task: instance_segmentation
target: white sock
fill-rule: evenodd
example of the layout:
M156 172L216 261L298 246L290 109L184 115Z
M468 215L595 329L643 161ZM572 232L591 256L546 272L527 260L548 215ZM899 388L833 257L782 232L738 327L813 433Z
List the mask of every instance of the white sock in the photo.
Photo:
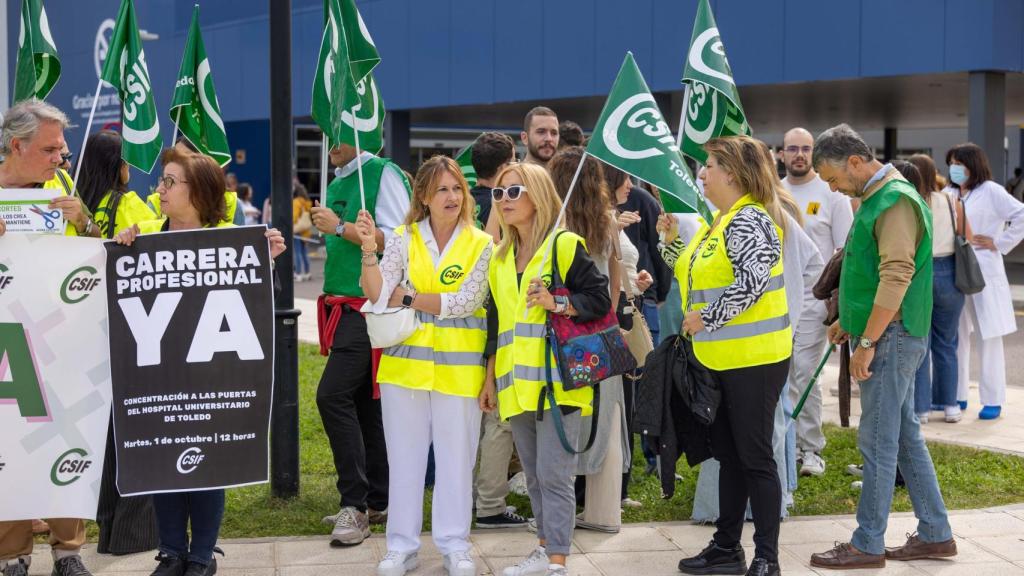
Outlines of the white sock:
M79 549L73 550L65 550L53 549L52 551L54 560L55 562L68 557L73 556L77 556L81 553Z

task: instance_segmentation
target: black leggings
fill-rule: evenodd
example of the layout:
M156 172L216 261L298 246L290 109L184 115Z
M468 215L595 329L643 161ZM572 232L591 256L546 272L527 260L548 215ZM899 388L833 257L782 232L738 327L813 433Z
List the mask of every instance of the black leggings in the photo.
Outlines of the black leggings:
M775 409L789 372L789 358L780 363L722 371L711 371L722 389L722 401L711 429L712 454L720 461L719 492L720 511L714 540L720 547L735 547L740 541L748 497L750 501L755 527L755 556L777 563L781 502L781 485L773 453L772 441Z

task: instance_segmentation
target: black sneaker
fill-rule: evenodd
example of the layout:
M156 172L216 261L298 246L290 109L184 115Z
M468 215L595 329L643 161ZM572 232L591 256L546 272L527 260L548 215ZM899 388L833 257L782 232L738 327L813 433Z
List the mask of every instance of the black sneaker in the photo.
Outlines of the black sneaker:
M217 571L217 563L214 557L209 564L204 565L194 561L189 561L184 576L213 576Z
M682 559L678 567L682 573L696 575L745 575L747 569L744 550L738 543L734 548L724 548L719 546L712 540L707 547L696 556Z
M27 562L25 558L13 558L9 560L0 572L4 576L28 576L28 571L31 559L31 557L27 557Z
M483 529L508 528L522 527L527 525L528 520L524 517L508 510L499 514L476 518L476 527Z
M187 562L183 557L177 556L173 556L160 552L155 558L158 562L158 566L151 574L151 576L181 576L185 573Z
M92 576L91 572L86 569L79 555L75 554L55 561L51 576Z
M763 558L755 558L752 562L745 576L781 576L781 572L778 563L771 563Z

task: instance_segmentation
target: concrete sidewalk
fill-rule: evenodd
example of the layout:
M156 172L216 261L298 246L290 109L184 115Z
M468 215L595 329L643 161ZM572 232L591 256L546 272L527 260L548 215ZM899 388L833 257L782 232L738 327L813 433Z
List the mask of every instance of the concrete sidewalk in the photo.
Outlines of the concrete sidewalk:
M810 554L830 548L835 541L848 541L856 523L852 516L790 518L783 523L780 536L780 564L785 576L824 574L920 575L931 574L998 576L1024 573L1024 504L988 510L951 512L951 521L960 553L955 559L917 561L906 563L890 562L885 569L836 572L809 568ZM627 524L618 535L576 530L569 566L571 575L637 576L678 575L677 564L682 557L698 553L711 538L713 527L679 523ZM226 556L218 560L218 574L225 576L311 576L315 575L372 576L385 551L384 537L376 535L361 545L350 549L329 548L326 537L247 539L221 541ZM483 530L472 533L472 553L481 575L500 574L503 568L523 558L536 544L535 536L523 530ZM88 544L82 553L87 566L98 576L147 576L155 567L154 552L121 557L98 556L94 544ZM442 560L428 535L424 535L420 567L412 576L443 575ZM890 518L887 545L899 545L905 541L905 533L915 531L916 521L911 514L895 514ZM37 546L30 574L48 574L53 563L47 546ZM743 542L749 562L753 557L752 524L745 525Z

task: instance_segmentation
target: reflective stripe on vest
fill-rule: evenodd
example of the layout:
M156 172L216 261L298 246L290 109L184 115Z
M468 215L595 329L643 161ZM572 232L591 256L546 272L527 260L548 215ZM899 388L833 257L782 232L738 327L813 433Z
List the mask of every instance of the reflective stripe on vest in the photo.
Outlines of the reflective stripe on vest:
M486 363L483 354L486 345L487 327L486 311L481 307L468 317L441 319L432 314L420 311L415 314L420 323L417 330L402 343L384 350L377 374L378 382L416 389L433 391L456 396L477 397L484 382ZM452 237L441 261L435 267L431 255L419 232L419 225L414 223L394 230L402 242L409 235L409 259L408 272L410 280L417 291L428 294L455 293L467 278L487 247L492 244L492 238L474 227L465 225Z
M781 257L770 271L770 277L764 292L751 306L714 331L702 331L693 336L695 356L707 367L714 370L727 370L776 363L788 358L792 352L792 328L789 322L783 273L783 262ZM714 229L705 223L680 257L676 270L683 293L684 310L699 310L721 298L735 281L732 263L727 253L725 231L732 219L743 208L752 206L764 213L764 208L747 195L737 201L728 212L718 217ZM781 245L783 239L783 232L776 225L776 231Z
M531 257L518 281L514 250L510 249L500 258L496 250L491 262L490 277L491 290L498 313L499 324L495 365L495 371L500 417L505 420L520 413L548 409L547 401L538 407L539 396L548 379L545 360L547 312L540 307L526 308L526 290L531 280L538 277L549 279L552 269L549 252L552 239L550 235ZM552 380L556 383L554 393L557 403L562 406L579 407L584 415L590 414L593 391L590 387L566 392L562 389L554 358L551 354ZM557 250L560 272L565 273L570 268L582 239L575 234L563 233L558 240Z

